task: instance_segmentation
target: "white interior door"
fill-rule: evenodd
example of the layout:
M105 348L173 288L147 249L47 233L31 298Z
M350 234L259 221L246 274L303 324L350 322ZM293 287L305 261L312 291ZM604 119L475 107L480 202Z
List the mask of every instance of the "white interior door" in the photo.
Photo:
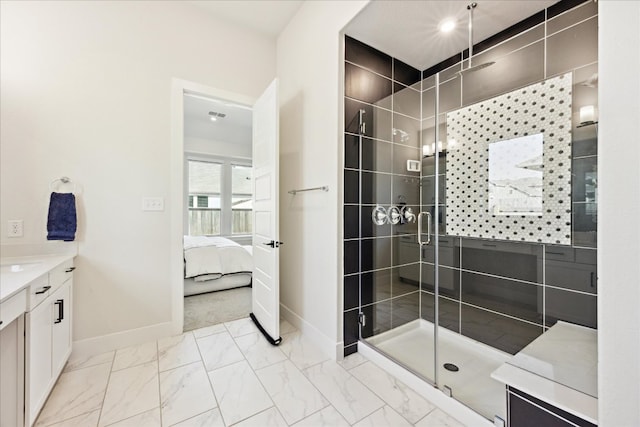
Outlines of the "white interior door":
M278 197L279 181L279 123L277 89L278 83L276 78L269 86L254 105L253 112L253 248L254 267L253 271L252 318L256 321L273 343L279 343L279 245L282 243L278 241L279 233Z

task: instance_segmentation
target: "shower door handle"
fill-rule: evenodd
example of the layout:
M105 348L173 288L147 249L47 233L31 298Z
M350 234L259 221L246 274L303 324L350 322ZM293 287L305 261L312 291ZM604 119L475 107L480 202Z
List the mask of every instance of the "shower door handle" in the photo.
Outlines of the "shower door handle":
M418 244L421 246L430 244L431 240L431 225L432 221L430 212L420 212L417 219L418 227ZM427 215L427 238L426 243L422 241L422 215Z

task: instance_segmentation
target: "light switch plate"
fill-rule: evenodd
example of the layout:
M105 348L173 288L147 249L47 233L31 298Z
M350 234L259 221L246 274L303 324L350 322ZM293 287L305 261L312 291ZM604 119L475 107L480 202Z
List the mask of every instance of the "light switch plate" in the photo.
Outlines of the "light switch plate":
M142 202L142 211L164 211L164 199L161 197L143 197Z

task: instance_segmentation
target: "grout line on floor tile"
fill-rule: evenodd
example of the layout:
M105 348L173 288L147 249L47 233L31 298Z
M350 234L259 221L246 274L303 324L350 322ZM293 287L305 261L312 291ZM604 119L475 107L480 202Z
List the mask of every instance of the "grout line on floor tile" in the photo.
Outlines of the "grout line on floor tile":
M187 421L205 414L206 413L217 409L220 413L221 415L221 412L218 407L215 408L211 408L206 410L202 412L189 417L182 420L176 422L170 426L169 427L186 422Z
M33 423L33 426L36 426L41 415L43 410L44 410L48 403L53 393L53 391L57 386L61 376L65 373L63 367L63 370L59 376L56 380L48 396L47 397ZM69 419L71 419L70 418L62 420L57 421L44 425L40 426L42 427L46 427L50 425L54 424L58 422L63 422ZM79 415L83 415L85 414L89 412L87 412ZM23 417L26 418L26 412ZM73 371L69 371L67 372L71 372ZM65 365L66 367L66 362ZM88 411L91 412L93 411Z
M209 373L206 368L206 366L202 352L198 344L198 339L194 337L196 341L196 347L200 356L200 362L202 365L206 375L216 406L220 413L221 418L225 426L229 425L224 421L224 416L221 409L220 404L216 395ZM244 353L243 356L244 358Z
M160 360L159 353L159 345L158 340L155 341L156 347L156 364L157 368L158 386L159 408L160 425L162 426L163 424L163 419L162 408L163 404L161 392L161 384L160 386L161 379L160 375L159 358Z
M100 421L102 417L104 405L104 402L106 398L106 394L110 383L112 372L113 374L113 367L117 350L113 352L113 356L111 361L107 383L105 387L101 405L100 406L100 413L98 418L97 425L98 426L100 425Z
M283 416L280 412L271 395L267 390L267 389L260 379L260 376L257 375L256 371L251 365L242 351L240 351L245 361L255 376L272 403L272 408L273 406L277 410L281 417ZM239 350L240 348L236 341L236 337L231 336L234 342L234 343ZM264 412L271 408L268 408L264 410L252 415L251 417L259 414L260 413ZM251 418L249 417L248 417L244 419ZM287 360L289 360L288 358L287 356ZM283 419L285 419L284 416ZM237 421L240 422L242 421Z
M113 422L113 423L103 426L105 427L109 427L127 420L129 420L135 417L137 417L145 413L153 410L157 408L152 408L136 414L134 414L126 418L116 421ZM159 406L158 409L161 413L161 410Z
M319 409L318 411L314 412L314 414L321 411L329 406L333 406L330 399L319 389L318 388L315 383L311 381L307 375L306 376L305 370L311 368L311 366L303 370L299 368L292 362L287 357L287 361L288 359L297 371L298 370L302 375L311 385L328 403L328 405L323 408ZM334 407L334 408L342 417L342 414ZM309 414L306 418L312 415L313 414ZM302 420L300 420L296 422L300 422Z
M432 412L437 406L430 400L423 396L415 390L406 384L396 377L388 373L388 372L371 361L367 361L355 367L361 366L368 362L373 364L376 367L380 369L387 375L391 376L394 380L395 383L399 383L408 389L412 391L417 395L422 398L429 403L433 408L427 412L425 416ZM358 379L355 375L351 374L350 370L345 369L352 377L382 401L387 406L388 406L409 423L413 425L413 423L400 413L386 400L374 390L366 384ZM368 416L372 414L366 415Z
M230 427L235 426L253 417L263 413L273 408L277 409L278 410L275 404L263 410L248 416L232 424L226 424L224 425Z

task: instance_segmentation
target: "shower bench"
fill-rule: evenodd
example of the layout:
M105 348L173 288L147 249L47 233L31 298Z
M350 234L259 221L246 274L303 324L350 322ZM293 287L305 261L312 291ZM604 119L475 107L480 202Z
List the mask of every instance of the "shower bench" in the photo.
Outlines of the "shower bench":
M508 425L514 427L543 426L549 427L572 426L589 427L597 425L597 330L565 322L560 321L492 373L491 377L506 385L507 410Z

